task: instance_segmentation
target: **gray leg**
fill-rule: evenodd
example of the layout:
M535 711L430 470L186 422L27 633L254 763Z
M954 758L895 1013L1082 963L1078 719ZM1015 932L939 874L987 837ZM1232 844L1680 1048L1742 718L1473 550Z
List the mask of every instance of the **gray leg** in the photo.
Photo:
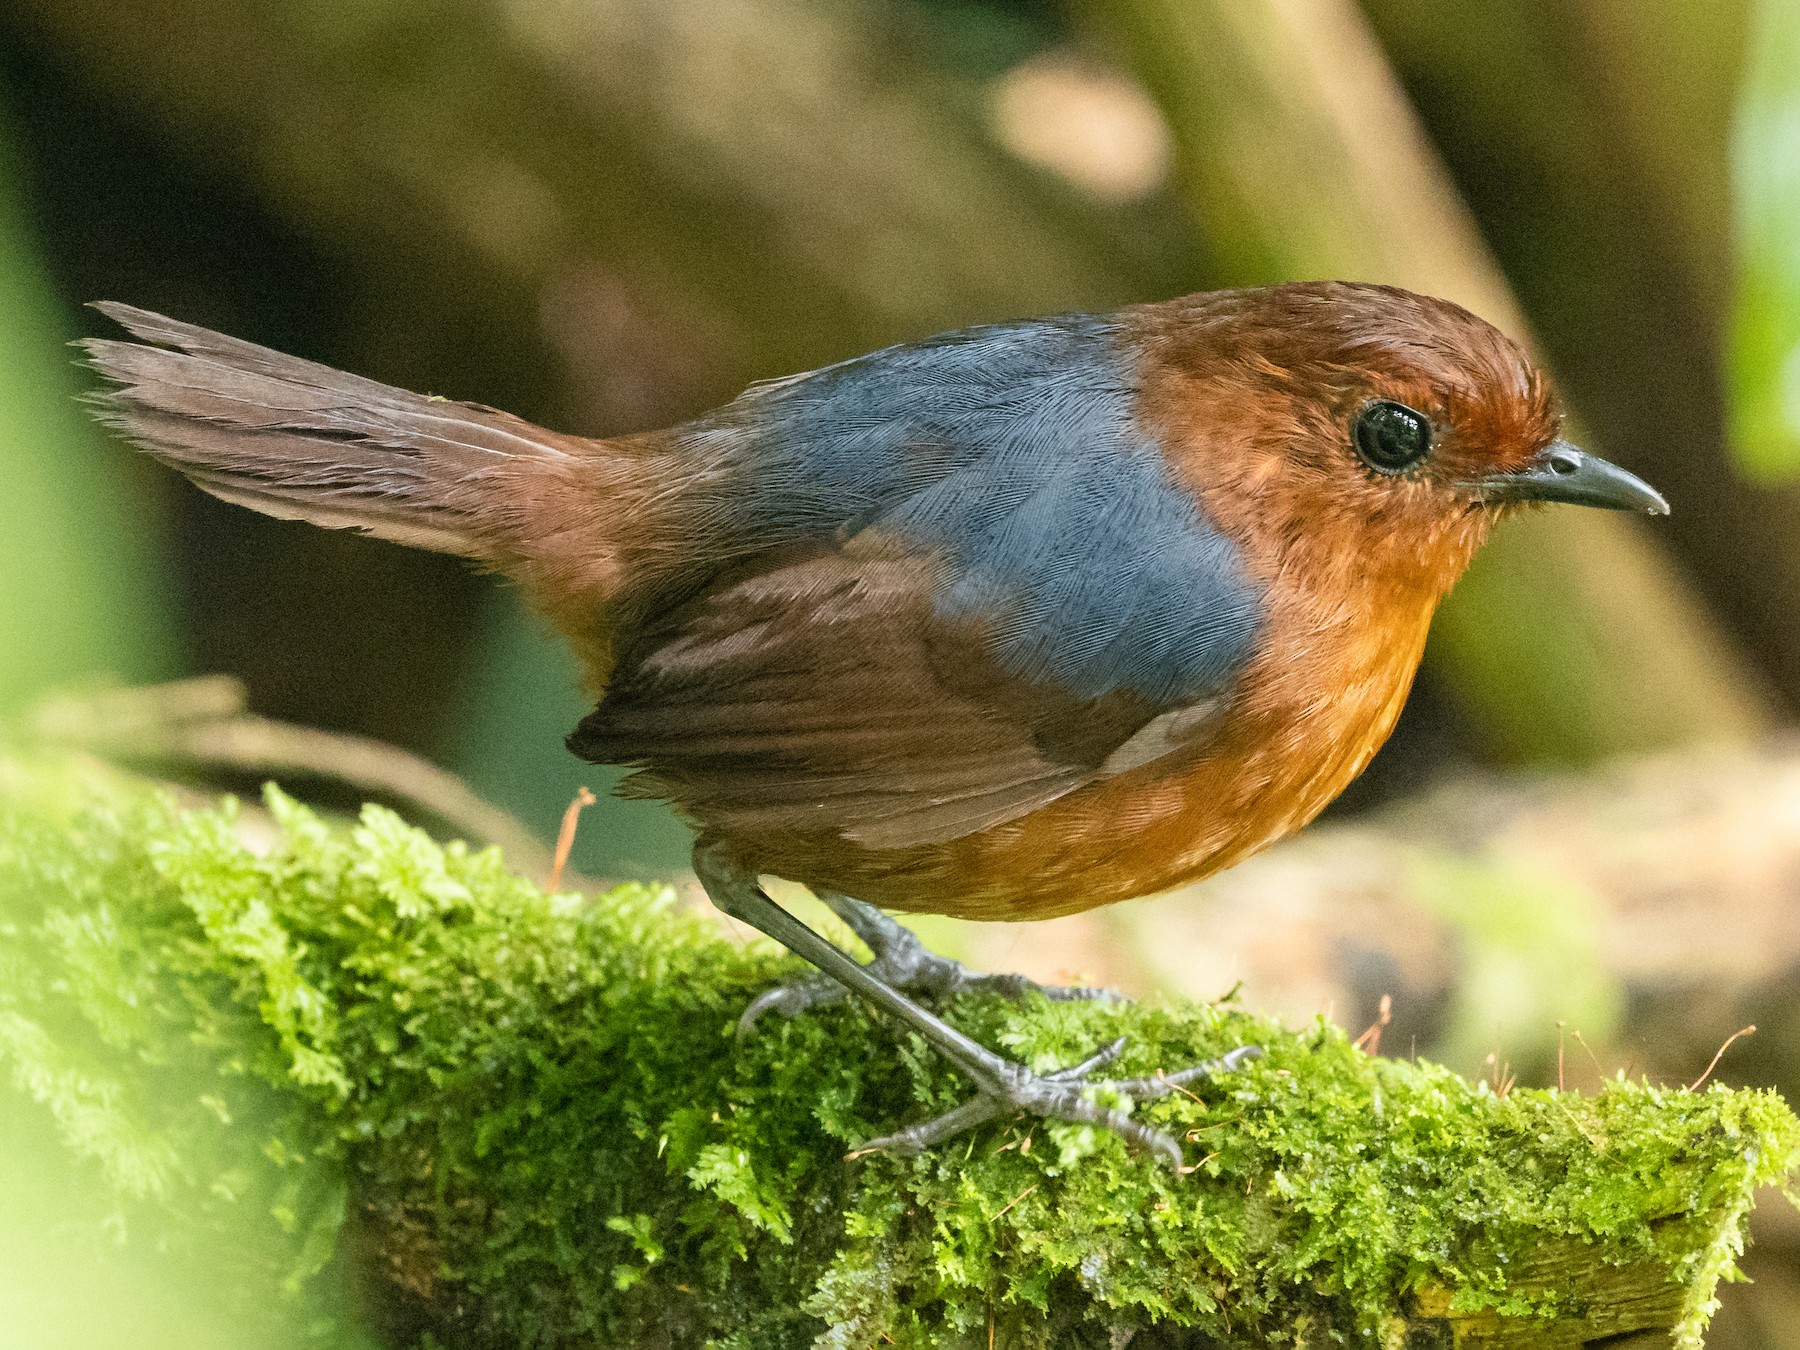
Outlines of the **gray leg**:
M1179 1169L1183 1155L1173 1138L1085 1098L1081 1085L1089 1074L1116 1058L1124 1044L1116 1041L1079 1065L1042 1076L985 1048L899 992L774 903L724 845L703 837L695 846L694 865L697 876L715 904L727 914L755 927L874 1005L919 1033L975 1084L980 1096L945 1116L873 1142L867 1147L913 1153L1007 1111L1024 1111L1041 1117L1101 1126ZM1139 1100L1157 1097L1195 1078L1232 1067L1257 1051L1247 1046L1224 1059L1153 1079L1127 1080L1112 1085Z
M1108 989L1040 985L1019 974L975 974L958 962L931 952L909 929L875 907L840 893L821 891L817 895L869 948L873 957L865 969L892 988L946 998L965 993L994 993L1017 999L1034 992L1056 1001L1115 999L1121 997ZM773 1009L788 1017L848 998L850 992L839 981L821 976L778 986L763 993L746 1010L739 1021L739 1035L746 1034L763 1014Z

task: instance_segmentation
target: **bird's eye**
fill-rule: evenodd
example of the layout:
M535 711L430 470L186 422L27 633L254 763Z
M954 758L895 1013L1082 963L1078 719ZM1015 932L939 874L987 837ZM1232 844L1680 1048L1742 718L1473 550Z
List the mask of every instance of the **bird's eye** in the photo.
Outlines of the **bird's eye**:
M1355 418L1353 436L1358 455L1369 467L1383 474L1402 474L1427 456L1431 446L1431 426L1424 415L1405 405L1387 400L1372 400L1361 407Z

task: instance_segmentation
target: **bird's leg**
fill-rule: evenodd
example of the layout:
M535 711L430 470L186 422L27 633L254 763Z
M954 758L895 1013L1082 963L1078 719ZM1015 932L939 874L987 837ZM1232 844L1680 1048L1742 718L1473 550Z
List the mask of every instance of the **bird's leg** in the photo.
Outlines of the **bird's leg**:
M1116 1058L1125 1043L1116 1041L1082 1063L1042 1076L987 1049L884 982L860 963L776 905L762 890L754 877L721 842L703 837L695 846L694 869L701 883L721 911L758 929L880 1009L909 1025L975 1083L980 1096L944 1116L872 1142L866 1147L913 1153L1009 1110L1105 1128L1178 1168L1183 1157L1175 1139L1082 1095L1089 1074ZM1248 1046L1222 1059L1156 1078L1114 1081L1107 1086L1136 1100L1152 1099L1200 1076L1228 1069L1257 1052Z
M1021 974L976 974L956 961L932 952L911 930L873 906L840 893L819 890L817 897L845 922L873 954L865 969L894 989L949 997L964 993L995 993L1017 999L1035 991L1055 1001L1117 999L1122 996L1108 989L1040 985ZM765 1012L775 1010L787 1017L849 997L849 990L836 979L818 975L772 988L753 1001L740 1018L739 1033L744 1035Z

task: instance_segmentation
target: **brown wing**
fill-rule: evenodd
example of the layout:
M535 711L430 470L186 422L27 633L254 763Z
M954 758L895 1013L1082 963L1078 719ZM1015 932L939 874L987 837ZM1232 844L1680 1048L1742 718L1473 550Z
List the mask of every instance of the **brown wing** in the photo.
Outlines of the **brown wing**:
M872 848L897 848L961 837L1028 813L1097 778L1126 771L1195 739L1209 718L1191 708L1174 717L1127 694L1088 701L1006 676L986 656L988 636L979 623L945 619L933 610L937 563L927 557L875 558L835 553L782 566L705 595L645 635L621 664L605 699L570 738L571 750L590 760L638 766L626 791L668 798L699 823L739 835L768 831L833 832Z

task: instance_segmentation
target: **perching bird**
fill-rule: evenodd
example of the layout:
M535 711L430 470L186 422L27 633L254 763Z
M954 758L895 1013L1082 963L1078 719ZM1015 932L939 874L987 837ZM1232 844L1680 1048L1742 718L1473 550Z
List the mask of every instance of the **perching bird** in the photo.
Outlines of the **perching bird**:
M1393 727L1417 667L1433 610L1504 513L1543 500L1664 514L1664 501L1638 478L1559 439L1560 415L1549 382L1501 332L1454 304L1368 284L1311 283L1205 294L1118 311L973 328L756 385L714 413L664 431L602 440L556 434L486 407L418 396L117 303L97 306L147 344L90 340L92 363L119 387L100 397L105 419L213 495L265 512L460 555L512 577L576 646L600 701L567 742L584 759L633 767L626 791L667 799L697 829L694 870L719 908L767 933L834 979L773 990L750 1009L795 1012L846 986L917 1029L973 1081L980 1095L961 1110L875 1143L915 1149L1009 1108L1102 1124L1179 1162L1174 1141L1084 1096L1083 1080L1118 1049L1058 1074L1036 1075L967 1038L901 992L909 985L949 991L983 982L925 951L877 907L991 919L1042 918L1154 892L1227 867L1311 820L1362 769ZM774 904L758 886L764 873L809 885L876 953L865 967ZM1122 1085L1151 1096L1171 1079Z

